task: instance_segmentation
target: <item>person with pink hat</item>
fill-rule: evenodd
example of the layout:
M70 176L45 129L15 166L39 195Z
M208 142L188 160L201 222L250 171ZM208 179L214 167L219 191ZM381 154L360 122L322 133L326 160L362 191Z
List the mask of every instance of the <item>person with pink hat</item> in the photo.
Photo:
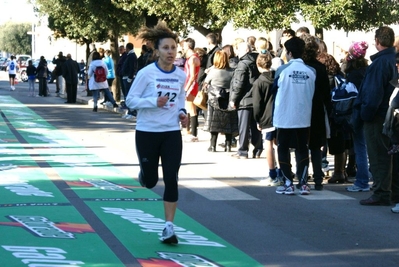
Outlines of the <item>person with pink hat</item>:
M370 191L368 172L368 158L363 126L358 110L354 109L351 120L352 128L353 130L351 134L353 145L354 155L353 159L349 155L348 169L354 169L355 177L356 178L353 185L346 187L346 190L350 192L363 192ZM359 91L368 66L368 62L365 58L366 53L369 45L363 41L359 42L355 42L350 45L347 56L343 65L343 70L347 83L353 83Z

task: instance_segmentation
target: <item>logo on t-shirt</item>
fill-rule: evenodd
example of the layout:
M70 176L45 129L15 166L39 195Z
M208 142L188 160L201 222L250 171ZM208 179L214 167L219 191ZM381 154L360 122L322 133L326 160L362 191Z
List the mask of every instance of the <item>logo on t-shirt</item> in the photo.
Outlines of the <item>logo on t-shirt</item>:
M9 67L12 72L15 68L15 63L13 62L11 62Z
M294 83L297 83L304 84L306 80L310 78L306 72L304 71L293 71L291 75L289 75L293 80Z

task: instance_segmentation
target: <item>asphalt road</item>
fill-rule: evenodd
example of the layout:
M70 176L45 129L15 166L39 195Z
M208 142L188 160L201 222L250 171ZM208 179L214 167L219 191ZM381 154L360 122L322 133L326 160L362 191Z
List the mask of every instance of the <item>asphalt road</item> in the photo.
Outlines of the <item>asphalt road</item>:
M259 180L267 175L268 171L264 155L259 159L235 159L219 147L216 153L207 152L209 134L200 130L199 136L200 142L184 143L183 161L180 171L180 197L178 208L186 214L217 235L233 245L263 265L279 267L292 266L360 267L371 266L399 266L399 215L391 213L390 207L369 207L359 205L359 200L366 198L372 193L350 193L345 191L345 185L325 185L325 191L312 191L308 197L297 194L293 196L277 195L274 188L262 185ZM64 104L65 99L54 96L55 86L49 85L51 97L28 97L27 84L18 84L16 91L10 91L6 75L2 72L0 76L0 96L11 96L23 103L71 139L87 148L89 152L107 161L136 180L139 169L135 148L135 121L122 119L120 114L106 110L92 111L92 107L86 104ZM163 185L161 181L153 191L162 196ZM89 98L81 97L83 103ZM221 135L219 143L224 141ZM334 164L330 156L330 165Z

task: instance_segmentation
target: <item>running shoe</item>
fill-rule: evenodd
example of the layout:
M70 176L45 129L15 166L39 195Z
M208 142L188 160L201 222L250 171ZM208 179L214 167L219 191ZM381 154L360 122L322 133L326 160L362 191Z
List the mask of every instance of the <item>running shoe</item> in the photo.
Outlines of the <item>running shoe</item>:
M178 240L176 235L174 231L173 225L171 224L168 225L167 224L163 230L161 238L160 236L160 241L166 244L178 244Z
M346 190L349 192L366 192L370 191L370 187L362 188L358 186L354 185L348 187L346 187Z
M278 186L276 190L277 195L278 194L293 195L294 193L294 187L292 184L288 186L286 185Z
M309 195L310 193L310 188L309 186L305 184L306 185L302 185L300 189L300 194L303 195Z

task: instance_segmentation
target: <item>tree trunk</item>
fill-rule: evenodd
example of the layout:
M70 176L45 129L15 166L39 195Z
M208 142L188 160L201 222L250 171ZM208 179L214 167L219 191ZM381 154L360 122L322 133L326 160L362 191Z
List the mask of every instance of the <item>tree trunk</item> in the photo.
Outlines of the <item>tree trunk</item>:
M323 28L316 28L315 31L315 36L320 39L323 40L324 36L323 35Z
M119 41L118 37L120 33L114 30L113 30L110 35L109 37L110 41L110 48L114 65L115 78L113 82L112 86L110 89L113 94L114 98L116 102L120 102L121 95L121 91L119 81L119 79L117 79L116 71L116 67L119 59L119 53L118 49L119 45Z

